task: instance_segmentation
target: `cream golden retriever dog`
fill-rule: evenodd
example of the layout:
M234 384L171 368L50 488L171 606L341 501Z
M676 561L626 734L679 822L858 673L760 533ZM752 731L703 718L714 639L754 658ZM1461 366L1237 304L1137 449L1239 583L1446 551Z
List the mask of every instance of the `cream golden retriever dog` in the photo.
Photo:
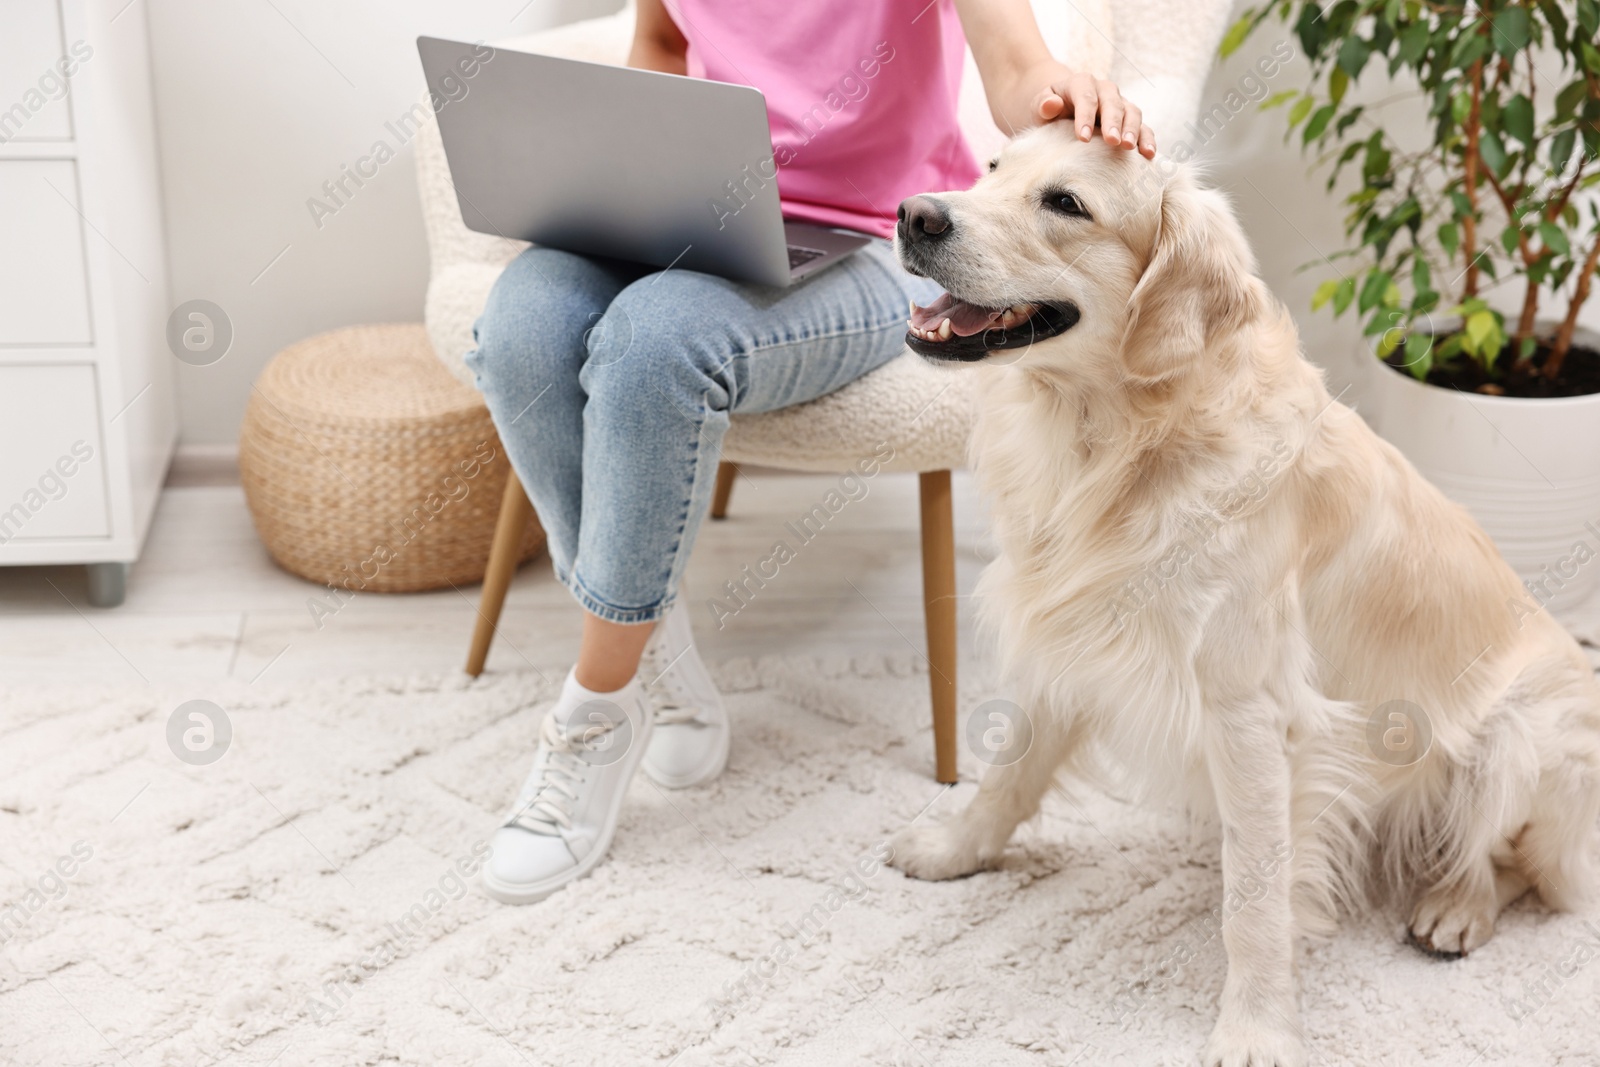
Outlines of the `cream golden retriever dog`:
M1575 641L1533 604L1482 530L1326 390L1321 373L1302 356L1291 317L1258 276L1243 234L1222 197L1129 153L1077 142L1062 123L1014 140L972 191L911 198L902 205L898 248L906 268L939 281L952 294L911 313L909 344L928 359L981 363L970 381L983 395L973 447L975 468L992 507L999 552L978 590L1033 736L1022 758L990 769L968 809L943 825L916 825L894 841L894 864L922 879L958 878L993 864L1061 769L1148 794L1173 787L1189 802L1204 801L1220 820L1227 974L1205 1063L1239 1067L1305 1063L1293 973L1297 933L1328 931L1339 908L1381 886L1405 896L1414 942L1439 956L1464 955L1490 938L1499 911L1532 887L1551 907L1568 907L1593 885L1589 851L1600 805L1600 689Z

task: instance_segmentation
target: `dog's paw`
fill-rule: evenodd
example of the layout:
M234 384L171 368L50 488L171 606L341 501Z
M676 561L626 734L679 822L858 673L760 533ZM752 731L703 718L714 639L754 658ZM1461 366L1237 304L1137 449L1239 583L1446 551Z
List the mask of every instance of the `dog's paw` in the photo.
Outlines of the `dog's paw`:
M1203 1059L1204 1067L1306 1067L1308 1056L1304 1043L1294 1028L1285 1020L1277 1020L1244 1013L1224 1011L1209 1040Z
M1493 936L1498 905L1492 892L1476 894L1456 888L1435 886L1417 904L1408 930L1411 943L1427 954L1444 959L1458 959L1484 944Z
M913 877L928 880L945 880L966 876L991 866L998 859L999 851L982 848L977 837L962 827L962 822L959 818L949 823L906 827L891 839L893 854L888 862Z

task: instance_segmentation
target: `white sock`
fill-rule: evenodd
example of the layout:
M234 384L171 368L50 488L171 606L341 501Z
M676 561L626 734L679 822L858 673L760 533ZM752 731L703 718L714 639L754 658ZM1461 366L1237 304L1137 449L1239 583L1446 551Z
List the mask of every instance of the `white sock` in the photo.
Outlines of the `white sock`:
M552 712L558 724L564 728L570 725L572 715L588 701L603 700L621 704L624 699L633 695L638 685L637 679L630 679L622 688L609 692L601 692L584 687L576 678L576 667L566 677L560 695Z

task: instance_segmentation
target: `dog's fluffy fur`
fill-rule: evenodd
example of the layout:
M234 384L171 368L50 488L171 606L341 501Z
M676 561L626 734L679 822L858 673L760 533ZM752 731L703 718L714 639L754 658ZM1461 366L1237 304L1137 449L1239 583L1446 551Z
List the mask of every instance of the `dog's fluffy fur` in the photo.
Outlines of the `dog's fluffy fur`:
M1000 348L968 380L983 393L972 458L991 503L1000 555L981 579L982 609L1034 732L1021 760L989 770L972 805L948 823L915 825L896 840L894 863L919 878L958 878L993 864L1061 769L1148 793L1175 782L1212 806L1221 823L1228 973L1206 1064L1291 1066L1306 1061L1291 972L1296 933L1329 931L1336 911L1380 885L1404 895L1418 946L1440 955L1466 954L1490 937L1499 910L1532 887L1551 907L1571 907L1593 884L1589 850L1600 806L1600 690L1576 642L1532 603L1481 528L1326 390L1321 373L1302 356L1292 319L1259 278L1242 232L1222 196L1133 155L1075 141L1061 123L1016 139L973 190L930 197L944 227L900 236L901 261L972 305L1073 307L1077 324L1026 349ZM1432 732L1425 755L1396 759L1383 748L1397 729L1415 745ZM921 331L912 346L937 359L941 343Z

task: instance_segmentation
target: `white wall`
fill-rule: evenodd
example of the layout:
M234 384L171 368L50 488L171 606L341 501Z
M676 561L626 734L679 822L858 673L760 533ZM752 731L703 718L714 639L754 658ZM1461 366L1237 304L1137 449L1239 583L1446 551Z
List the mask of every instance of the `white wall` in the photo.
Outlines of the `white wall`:
M321 330L359 322L421 321L427 262L410 149L405 149L319 229L305 203L343 166L368 153L376 139L396 140L383 126L414 103L423 87L413 38L420 34L489 41L616 10L621 0L153 0L145 6L150 27L173 303L204 297L223 307L235 326L234 346L222 360L208 367L181 366L178 378L181 438L185 444L233 443L251 384L274 351Z

